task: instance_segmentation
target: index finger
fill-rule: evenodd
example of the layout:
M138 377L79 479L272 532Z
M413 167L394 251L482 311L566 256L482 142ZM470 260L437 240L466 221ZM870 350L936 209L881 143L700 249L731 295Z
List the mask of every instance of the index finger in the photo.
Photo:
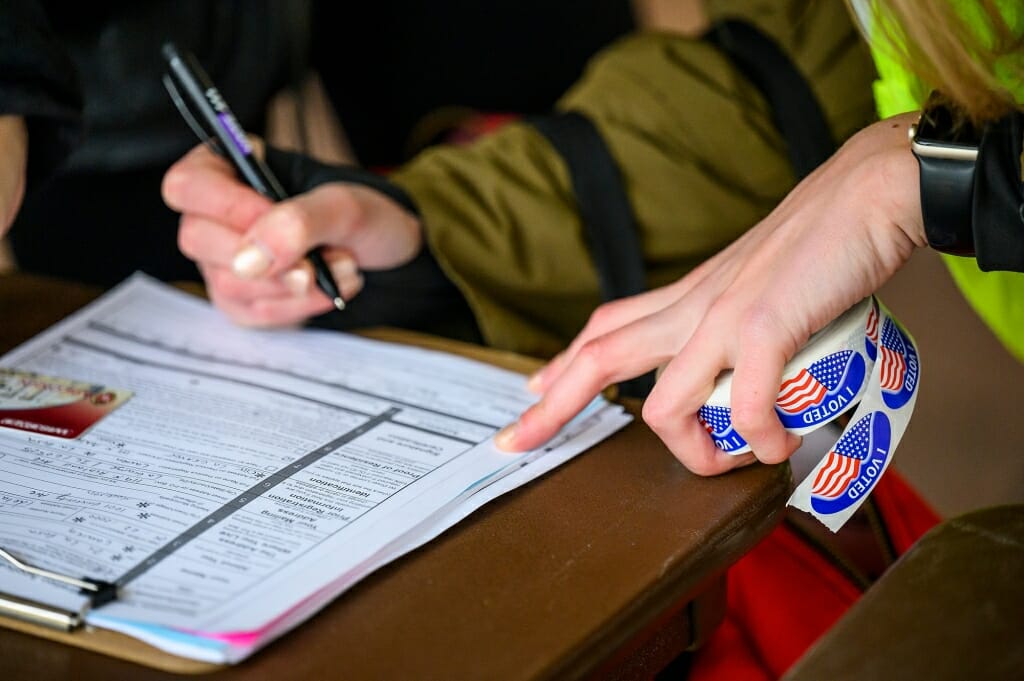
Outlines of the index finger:
M161 191L167 205L178 212L196 214L228 226L240 232L244 231L258 218L270 209L272 202L239 180L228 162L215 154L205 145L199 145L174 164L164 176Z
M681 280L669 285L603 304L593 312L584 327L565 350L547 363L530 378L528 386L531 391L542 394L547 392L550 386L558 379L584 346L592 340L661 310L679 297Z
M552 437L567 423L581 411L609 384L639 375L667 361L678 349L677 334L674 328L655 316L649 316L586 343L574 357L562 373L549 387L542 400L523 413L517 422L504 429L495 439L499 448L509 451L525 451L541 445ZM638 347L644 347L643 352L636 352Z

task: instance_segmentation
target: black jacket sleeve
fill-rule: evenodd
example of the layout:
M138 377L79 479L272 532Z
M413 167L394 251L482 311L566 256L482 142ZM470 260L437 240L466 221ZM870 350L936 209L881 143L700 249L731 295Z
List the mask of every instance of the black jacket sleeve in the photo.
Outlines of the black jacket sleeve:
M1003 270L1024 272L1024 184L1022 180L1022 163L1024 156L1024 112L1015 112L988 126L983 136L978 155L974 186L972 221L976 256L979 267L984 271Z
M3 0L0 4L0 114L16 114L25 117L29 133L28 183L29 191L61 162L76 144L81 132L82 98L72 62L51 30L45 12L39 3L28 0Z

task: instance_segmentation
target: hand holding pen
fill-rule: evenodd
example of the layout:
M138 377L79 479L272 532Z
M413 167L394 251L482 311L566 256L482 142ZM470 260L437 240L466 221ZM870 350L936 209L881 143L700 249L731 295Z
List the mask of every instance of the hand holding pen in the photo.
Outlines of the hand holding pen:
M327 311L357 294L363 285L360 269L388 269L412 260L424 243L418 219L385 195L369 187L332 182L283 201L285 193L259 155L260 141L242 135L233 117L228 123L216 116L217 106L227 107L214 87L195 87L189 101L200 95L214 113L206 124L200 124L192 104L185 106L185 82L169 74L165 81L200 138L216 140L218 155L202 144L176 163L164 177L163 194L168 206L182 213L178 242L183 252L198 263L212 301L236 322L249 325L274 326L293 324ZM168 54L170 67L186 64L182 55L175 50ZM325 295L312 288L314 278ZM218 134L212 123L222 124ZM204 93L211 89L214 102ZM199 69L194 63L189 69L194 73Z

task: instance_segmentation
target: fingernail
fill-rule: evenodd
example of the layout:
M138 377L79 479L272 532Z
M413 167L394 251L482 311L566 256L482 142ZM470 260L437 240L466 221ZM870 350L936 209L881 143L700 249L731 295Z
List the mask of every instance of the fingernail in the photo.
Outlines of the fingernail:
M232 262L232 269L235 274L243 278L255 278L267 270L272 261L272 255L267 247L257 242L254 242L237 253Z
M507 451L511 451L517 428L518 423L512 423L505 427L495 435L494 441L496 446L500 449Z
M334 277L339 283L343 280L353 277L358 273L358 269L354 259L347 257L342 258L332 261L330 265L331 272Z
M539 394L543 381L544 369L542 368L531 375L528 380L526 386L528 390L536 394Z
M283 282L288 289L296 296L301 296L305 294L309 291L311 282L311 275L305 268L297 267L286 272L282 277Z
M802 437L787 431L786 445L790 452L794 452L801 446L803 439Z

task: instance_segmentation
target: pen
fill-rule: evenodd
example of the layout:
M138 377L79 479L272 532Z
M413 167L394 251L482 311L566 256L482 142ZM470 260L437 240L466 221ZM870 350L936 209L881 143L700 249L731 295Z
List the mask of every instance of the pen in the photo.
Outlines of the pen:
M202 67L191 53L179 51L173 43L164 43L163 52L170 71L163 79L164 84L183 117L199 138L231 162L239 176L260 194L274 201L281 201L288 198L283 187L264 162L255 154L244 132L222 96ZM322 255L320 247L316 247L306 254L306 258L313 266L316 284L332 301L336 309L343 310L346 306L339 289Z

